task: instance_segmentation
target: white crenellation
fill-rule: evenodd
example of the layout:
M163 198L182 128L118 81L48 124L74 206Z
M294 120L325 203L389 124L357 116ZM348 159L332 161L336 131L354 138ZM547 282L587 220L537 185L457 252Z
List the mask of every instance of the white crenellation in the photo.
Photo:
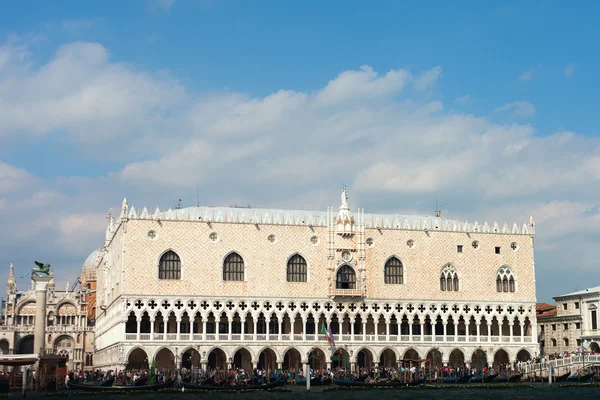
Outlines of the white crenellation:
M200 206L174 210L170 209L162 212L158 206L152 215L145 206L138 213L134 206L129 206L124 201L121 220L132 219L144 219L190 221L207 222L244 223L276 225L290 225L327 226L327 212L301 211L269 209L252 209L252 216L246 215L247 209L227 207L212 207ZM534 225L525 222L520 230L518 225L515 221L511 229L506 222L501 226L495 221L491 227L487 221L481 226L477 220L473 223L431 216L407 215L383 215L365 214L359 225L365 228L408 230L430 230L449 232L474 232L529 235L535 233ZM107 228L106 234L107 240L115 230L112 221Z

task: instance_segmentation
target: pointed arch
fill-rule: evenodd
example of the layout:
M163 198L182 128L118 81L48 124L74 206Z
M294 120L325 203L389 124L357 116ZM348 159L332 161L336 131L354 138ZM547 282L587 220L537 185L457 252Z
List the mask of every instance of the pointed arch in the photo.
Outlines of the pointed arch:
M507 293L516 291L516 279L514 273L510 266L504 265L499 268L496 277L496 282L497 292L502 292Z
M307 282L308 272L308 267L306 259L298 253L294 253L293 255L288 258L287 265L287 282Z
M223 281L245 281L245 263L243 258L236 252L230 252L225 258L223 262Z
M181 260L178 254L174 250L169 249L162 254L159 260L158 273L159 271L159 279L177 280L181 279Z
M356 281L356 274L354 268L347 264L341 266L338 270L336 274L336 289L356 289L357 282Z
M440 275L440 291L459 291L460 287L459 282L459 277L457 269L453 264L449 263L442 267Z
M404 271L403 264L399 257L395 256L390 256L386 261L384 267L384 284L404 284Z

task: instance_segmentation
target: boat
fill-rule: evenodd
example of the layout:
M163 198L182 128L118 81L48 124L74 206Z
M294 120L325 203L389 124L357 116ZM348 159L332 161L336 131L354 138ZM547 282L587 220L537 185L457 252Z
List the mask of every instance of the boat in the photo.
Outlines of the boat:
M583 375L574 375L570 376L567 378L567 382L586 382L590 380L595 374L595 372L593 371Z
M566 373L560 376L558 376L555 378L555 382L563 382L567 380L567 379L571 374L570 370L569 372Z
M310 383L311 387L315 386L330 385L332 382L331 378L325 378L325 379L318 377L312 377L310 381ZM304 379L296 378L296 385L306 385L306 379Z
M513 375L508 378L508 382L513 383L519 382L521 380L522 376L522 374L518 373L520 374L517 374Z
M495 378L493 382L496 383L507 383L509 380L508 376L504 375L503 376L499 376Z
M492 374L485 376L479 375L471 377L469 381L471 383L490 383L496 379L498 375L497 372L496 374Z
M457 384L463 384L468 383L472 375L468 374L457 378L456 383Z
M535 375L534 381L538 383L547 383L548 381L548 377L536 376Z
M253 385L227 385L205 384L194 384L186 382L183 382L183 387L187 389L209 391L236 391L241 390L248 391L263 390L267 390L282 386L286 383L287 379L280 379L273 382L267 384ZM303 383L306 383L305 379Z
M458 378L456 377L445 377L447 378L442 378L441 381L442 384L454 384L456 383Z
M77 384L69 382L67 385L67 388L73 390L87 391L98 392L120 392L124 391L126 392L149 391L153 391L163 389L168 387L173 386L174 382L173 380L159 384L149 385L116 386L103 386L99 385Z
M401 385L399 382L393 381L386 381L371 383L349 379L333 379L333 383L339 386L346 387L370 387L368 388L375 387L397 387Z

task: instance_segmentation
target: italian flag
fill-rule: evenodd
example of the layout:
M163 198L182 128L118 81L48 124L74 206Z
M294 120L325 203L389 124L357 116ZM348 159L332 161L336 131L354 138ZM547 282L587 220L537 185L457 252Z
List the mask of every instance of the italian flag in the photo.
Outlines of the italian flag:
M334 341L333 336L330 325L328 325L328 328L326 328L325 323L323 323L321 333L327 337L327 340L330 346L334 346Z

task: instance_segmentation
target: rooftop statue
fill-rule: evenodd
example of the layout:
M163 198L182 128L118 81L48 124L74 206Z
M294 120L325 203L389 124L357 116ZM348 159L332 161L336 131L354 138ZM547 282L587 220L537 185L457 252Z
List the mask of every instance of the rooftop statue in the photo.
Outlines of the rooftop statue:
M347 206L348 202L347 204L348 198L347 193L346 186L343 186L343 188L341 194L342 206Z
M49 276L50 274L50 264L46 264L36 261L33 262L39 267L33 268L30 271L31 277L36 276Z

